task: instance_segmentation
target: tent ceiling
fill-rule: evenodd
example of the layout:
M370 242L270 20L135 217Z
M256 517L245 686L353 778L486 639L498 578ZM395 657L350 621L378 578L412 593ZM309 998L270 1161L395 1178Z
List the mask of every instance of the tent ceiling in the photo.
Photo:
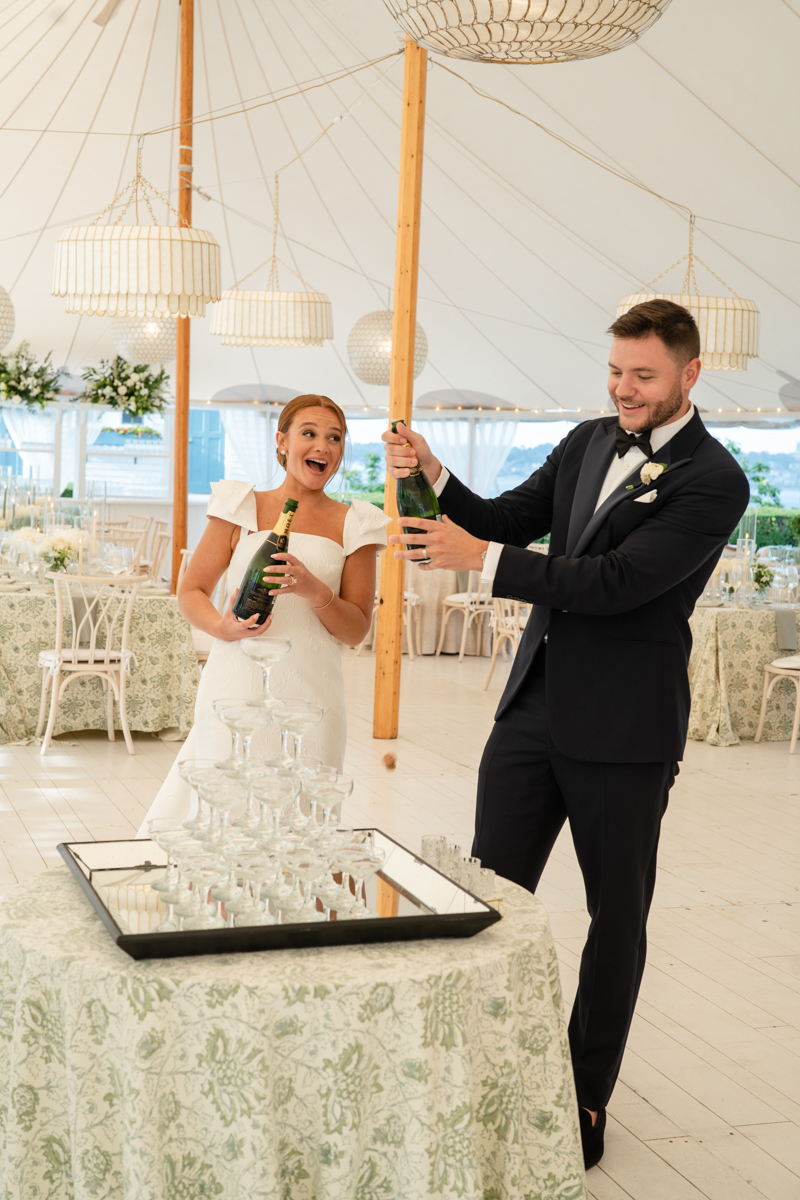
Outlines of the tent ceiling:
M604 409L608 326L621 296L637 289L686 252L687 222L682 212L616 178L499 105L473 94L467 79L608 164L698 213L696 250L729 285L761 309L761 357L744 373L707 372L694 395L711 419L737 422L796 421L800 410L800 369L797 217L800 155L795 129L800 0L761 0L756 21L753 0L674 0L659 22L634 46L597 60L534 68L444 62L461 80L434 62L429 71L419 310L431 351L415 393L480 391L502 408L536 410L548 421ZM281 177L281 257L333 301L336 338L319 350L223 348L209 333L209 318L192 322L192 395L200 400L245 385L321 391L358 408L387 405L387 389L361 384L347 367L346 338L357 317L391 302L402 67L399 57L292 98L195 126L194 182L209 199L194 196L194 224L213 232L222 246L223 286L230 287L270 254L272 176L344 109L356 107ZM176 111L178 0L123 0L105 27L94 23L104 0L0 0L0 114L4 171L0 186L0 282L11 291L17 313L17 335L75 372L113 352L108 319L69 316L50 290L54 241L65 224L90 222L133 174L136 133L172 124ZM399 50L397 27L380 0L196 0L195 114L278 93ZM144 172L175 200L178 136L172 130L145 139ZM719 294L722 286L699 269L700 289ZM680 284L679 269L658 286ZM266 270L247 286L266 286Z

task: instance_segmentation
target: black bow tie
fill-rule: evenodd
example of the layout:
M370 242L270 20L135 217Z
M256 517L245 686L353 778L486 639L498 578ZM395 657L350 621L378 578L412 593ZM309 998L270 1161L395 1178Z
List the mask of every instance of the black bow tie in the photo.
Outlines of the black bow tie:
M649 431L644 433L638 437L635 435L626 431L617 425L615 432L617 453L620 458L624 457L630 449L637 448L643 451L648 458L652 457L652 451L650 443L650 435Z

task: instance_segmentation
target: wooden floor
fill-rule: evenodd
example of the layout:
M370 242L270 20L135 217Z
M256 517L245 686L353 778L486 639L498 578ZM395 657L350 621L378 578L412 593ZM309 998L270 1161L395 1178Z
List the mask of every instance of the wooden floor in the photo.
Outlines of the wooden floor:
M648 965L621 1075L610 1106L605 1158L587 1177L594 1200L758 1200L799 1200L800 1184L800 756L789 757L787 742L721 749L690 742L684 767L673 791L662 834L659 877L649 927ZM421 834L440 832L469 846L477 763L507 671L501 663L488 693L482 692L487 660L422 659L404 663L402 735L396 742L373 742L371 728L374 657L345 652L349 719L348 768L358 781L348 811L353 823L372 823L418 850ZM121 737L112 745L99 733L63 738L44 759L34 747L0 747L0 889L60 862L54 847L59 840L126 837L135 831L180 745L137 735L137 756L129 758ZM550 911L566 996L572 996L586 923L582 884L567 832L551 858L539 893ZM396 770L387 770L381 760L388 751L398 756Z

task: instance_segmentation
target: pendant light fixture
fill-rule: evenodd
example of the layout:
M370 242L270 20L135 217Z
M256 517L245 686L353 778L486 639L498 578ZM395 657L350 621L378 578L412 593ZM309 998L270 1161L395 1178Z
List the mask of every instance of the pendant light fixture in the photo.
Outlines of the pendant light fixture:
M636 40L659 19L671 0L467 0L385 0L386 5L406 35L419 45L433 52L468 61L514 64L543 64L593 58L618 50Z
M220 248L212 234L188 225L158 225L150 198L160 198L181 221L175 209L141 174L142 147L139 143L135 178L122 190L90 226L69 227L59 237L56 247L52 294L66 297L67 312L85 315L112 316L167 316L195 317L204 315L205 305L219 299ZM99 220L124 198L126 202L114 225L99 225ZM138 225L138 207L140 194L153 222L149 225ZM133 203L137 224L125 225L120 223Z
M112 323L112 340L116 353L131 364L162 364L174 360L176 352L176 318L169 316L153 316L143 317L116 317Z
M13 336L15 325L15 310L10 296L6 290L0 286L0 351L2 351L8 344Z
M348 356L353 373L363 382L376 385L388 386L390 382L393 312L388 310L379 310L367 314L359 319L351 329L347 345ZM427 336L420 324L415 323L414 378L419 376L427 362L428 348Z
M695 319L700 333L702 366L708 370L747 370L747 359L759 356L759 310L753 301L741 298L695 254L693 244L695 219L693 213L690 217L689 252L654 279L644 291L623 297L617 306L616 315L621 316L637 304L656 299L669 300L687 309ZM680 294L669 294L650 291L651 285L687 260L687 268ZM712 296L699 294L694 267L695 262L701 265L729 291L731 296Z

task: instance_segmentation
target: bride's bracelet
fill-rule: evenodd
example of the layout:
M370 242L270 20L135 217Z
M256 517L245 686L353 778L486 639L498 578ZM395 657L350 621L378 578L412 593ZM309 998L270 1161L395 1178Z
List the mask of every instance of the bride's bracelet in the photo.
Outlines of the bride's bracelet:
M314 611L320 611L328 607L332 603L335 598L336 594L333 588L331 588L331 595L330 599L326 603L326 604L318 607L313 605Z

